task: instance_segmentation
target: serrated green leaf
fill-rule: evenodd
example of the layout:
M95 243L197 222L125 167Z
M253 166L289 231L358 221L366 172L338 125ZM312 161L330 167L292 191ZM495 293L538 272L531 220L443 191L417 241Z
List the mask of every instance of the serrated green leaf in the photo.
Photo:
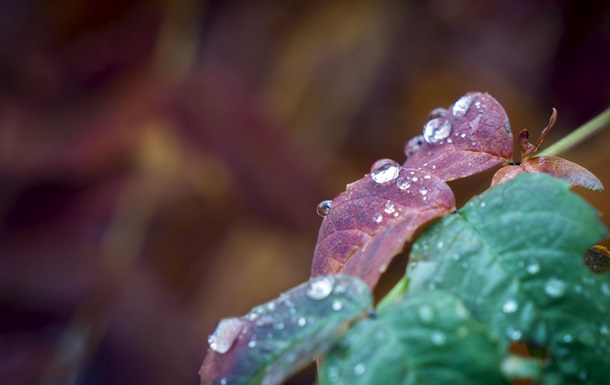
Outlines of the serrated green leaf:
M319 385L401 384L454 385L479 384L483 382L488 385L509 383L501 374L502 355L493 339L470 315L461 301L450 293L435 291L407 297L380 312L377 318L361 320L350 329L339 343L324 359L320 371Z
M349 322L365 313L372 305L372 298L368 286L357 278L346 275L317 277L281 295L278 299L254 308L248 315L238 318L231 318L221 321L209 339L211 347L204 361L200 372L202 384L238 385L247 384L278 384L295 372L312 361L315 356L326 351L340 336L340 331Z
M486 326L506 346L512 341L525 341L547 349L551 357L547 370L548 378L561 377L568 383L582 383L601 384L607 380L606 366L610 365L610 335L608 328L610 305L610 285L606 277L595 276L582 264L582 255L588 247L606 236L606 230L594 209L578 196L570 191L566 183L542 174L524 174L511 181L501 185L474 199L456 214L442 219L429 228L413 246L408 276L410 280L409 294L435 289L450 291L461 298L477 320Z

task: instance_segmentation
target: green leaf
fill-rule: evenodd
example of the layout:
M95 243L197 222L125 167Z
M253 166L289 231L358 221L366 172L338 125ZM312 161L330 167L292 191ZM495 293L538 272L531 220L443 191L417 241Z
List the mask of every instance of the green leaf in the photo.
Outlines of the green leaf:
M453 385L480 384L483 378L486 384L509 384L501 374L502 354L486 330L475 322L460 300L449 293L436 291L408 297L389 306L374 319L363 319L353 326L339 343L323 360L319 381L320 385L333 384L402 384Z
M546 368L547 379L562 377L570 383L585 383L598 384L607 382L607 368L610 363L610 335L609 331L610 287L607 277L594 276L582 263L582 256L587 248L607 235L606 229L600 221L597 212L582 199L570 191L567 183L542 174L524 174L511 181L501 185L474 199L456 214L439 220L424 233L413 246L408 274L410 280L409 295L415 295L421 292L436 289L446 290L461 298L474 317L488 328L506 346L513 341L522 341L548 349L551 359Z
M372 305L371 293L367 285L358 279L347 275L317 277L283 294L276 300L256 307L246 316L239 318L231 318L221 321L209 339L211 347L204 361L200 372L202 384L219 384L223 385L260 384L272 385L280 383L293 373L310 363L315 356L326 351L340 336L340 331L345 328L347 323L364 314Z

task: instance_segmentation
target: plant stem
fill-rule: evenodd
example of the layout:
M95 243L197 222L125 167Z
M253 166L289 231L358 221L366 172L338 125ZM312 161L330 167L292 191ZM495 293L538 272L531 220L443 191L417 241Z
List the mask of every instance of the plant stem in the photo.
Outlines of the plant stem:
M586 139L605 128L610 122L610 107L586 123L581 126L571 133L538 154L538 156L556 156L577 145Z
M389 304L406 293L408 289L409 281L406 274L381 300L377 306L377 310L380 311L382 310Z

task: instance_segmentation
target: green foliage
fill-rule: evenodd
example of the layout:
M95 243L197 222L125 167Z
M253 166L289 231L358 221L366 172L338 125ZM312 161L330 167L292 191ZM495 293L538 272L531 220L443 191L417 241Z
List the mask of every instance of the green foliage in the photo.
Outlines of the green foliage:
M596 276L583 265L582 257L587 248L607 235L596 211L577 195L570 191L567 183L543 174L522 174L475 198L456 213L443 217L428 228L414 244L406 276L379 306L377 317L362 318L353 313L351 326L339 341L327 344L328 354L320 356L322 361L319 373L319 384L505 384L516 378L530 378L540 384L606 384L606 369L610 363L610 282L606 275ZM267 375L245 383L279 383L291 372L275 364L270 372L278 371L270 377L268 361L260 364ZM538 351L547 352L548 356L541 359L513 356L508 347L515 343L526 343ZM308 346L318 331L312 329L293 339L286 334L290 344ZM293 347L303 360L325 350ZM265 354L278 358L285 352L272 343ZM358 303L367 304L370 293L361 289ZM337 329L336 324L321 340L329 341ZM324 307L323 302L309 301L306 305ZM255 364L261 360L255 355L247 355ZM348 318L342 316L339 323L345 324Z

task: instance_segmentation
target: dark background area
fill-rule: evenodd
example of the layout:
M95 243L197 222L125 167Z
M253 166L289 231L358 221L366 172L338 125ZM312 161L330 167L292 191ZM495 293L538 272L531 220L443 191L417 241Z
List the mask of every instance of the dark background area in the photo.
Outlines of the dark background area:
M504 105L516 133L527 126L535 139L548 122L552 106L559 110L559 120L546 141L547 146L610 106L610 1L450 1L198 1L5 0L0 3L0 384L196 384L208 337L219 318L238 315L307 279L320 220L315 211L317 203L341 193L346 184L362 177L379 157L404 161L403 144L419 133L431 109L450 104L468 91L487 91ZM563 155L594 172L609 187L610 133L603 133ZM492 172L453 183L459 205L489 185ZM602 212L610 213L608 194L579 191ZM380 290L386 289L404 272L404 257L384 278ZM311 370L292 383L311 383Z

